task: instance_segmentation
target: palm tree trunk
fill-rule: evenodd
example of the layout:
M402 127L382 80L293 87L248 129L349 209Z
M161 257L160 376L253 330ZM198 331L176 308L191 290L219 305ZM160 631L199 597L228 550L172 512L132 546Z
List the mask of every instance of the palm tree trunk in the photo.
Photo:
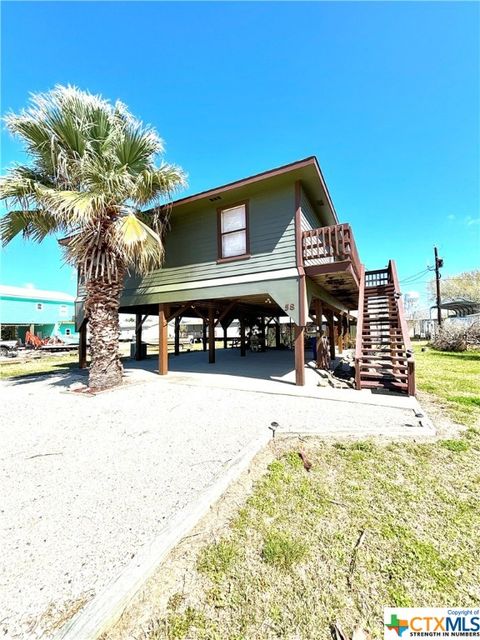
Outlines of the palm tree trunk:
M85 307L85 311L88 318L90 333L90 340L91 362L89 370L89 387L93 389L104 389L113 387L122 383L123 366L120 360L119 347L119 308L120 298L123 286L123 273L120 273L115 281L107 281L103 278L96 278L89 280L86 284L87 293Z

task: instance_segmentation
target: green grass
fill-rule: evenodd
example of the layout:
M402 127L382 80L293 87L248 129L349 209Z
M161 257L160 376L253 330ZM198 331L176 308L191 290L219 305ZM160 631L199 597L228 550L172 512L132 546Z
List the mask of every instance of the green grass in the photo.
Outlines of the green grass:
M0 364L0 379L5 379L29 376L33 377L41 374L64 373L70 370L78 367L78 355L74 352L55 355L43 355L39 358L25 360L19 357Z
M450 417L458 423L464 425L472 425L480 419L480 351L469 351L460 353L440 352L429 348L424 352L420 351L427 343L415 343L414 348L415 354L417 386L419 390L433 394L441 401Z
M269 531L265 536L262 552L262 558L266 563L286 570L290 569L303 560L307 554L308 548L302 541L280 531Z
M392 443L369 440L357 442L313 442L302 445L313 466L309 474L304 469L297 450L281 453L255 487L245 506L237 512L223 538L204 548L198 555L196 581L169 610L153 623L144 637L149 640L196 639L243 640L289 638L308 640L330 640L329 625L337 620L349 635L358 624L378 639L383 638L383 606L439 606L458 601L464 606L476 606L480 598L480 566L477 559L480 546L480 510L478 498L480 490L480 430L468 429L460 439L424 443L406 442ZM361 532L365 532L352 565L352 557Z

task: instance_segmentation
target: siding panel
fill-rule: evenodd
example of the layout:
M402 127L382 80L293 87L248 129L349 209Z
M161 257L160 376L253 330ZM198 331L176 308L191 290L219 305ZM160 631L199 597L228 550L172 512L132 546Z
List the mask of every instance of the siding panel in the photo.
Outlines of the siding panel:
M263 192L251 197L249 203L250 247L251 258L217 265L217 216L216 203L199 208L194 214L172 215L171 228L166 238L164 267L141 278L130 277L125 283L125 296L133 295L136 288L161 291L162 286L224 277L263 272L295 266L294 193L294 186L290 185L274 191Z
M322 223L313 209L308 198L303 189L302 188L301 197L301 221L302 231L320 227L324 225Z

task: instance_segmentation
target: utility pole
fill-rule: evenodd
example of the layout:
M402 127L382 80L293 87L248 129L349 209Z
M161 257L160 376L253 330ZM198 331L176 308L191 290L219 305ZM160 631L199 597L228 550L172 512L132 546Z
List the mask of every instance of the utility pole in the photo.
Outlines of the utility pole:
M437 247L434 247L435 265L436 290L436 294L437 314L439 328L442 324L441 309L441 304L440 281L441 275L439 270L443 265L443 259L438 257L438 252Z

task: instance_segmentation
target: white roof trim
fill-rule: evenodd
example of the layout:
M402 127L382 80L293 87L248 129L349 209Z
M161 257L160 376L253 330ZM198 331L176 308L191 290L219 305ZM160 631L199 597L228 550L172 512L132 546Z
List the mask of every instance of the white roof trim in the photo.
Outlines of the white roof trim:
M45 300L59 302L67 302L74 303L76 297L65 293L56 291L40 290L35 288L25 287L17 287L5 285L0 285L0 296L5 297L14 297L39 300Z

